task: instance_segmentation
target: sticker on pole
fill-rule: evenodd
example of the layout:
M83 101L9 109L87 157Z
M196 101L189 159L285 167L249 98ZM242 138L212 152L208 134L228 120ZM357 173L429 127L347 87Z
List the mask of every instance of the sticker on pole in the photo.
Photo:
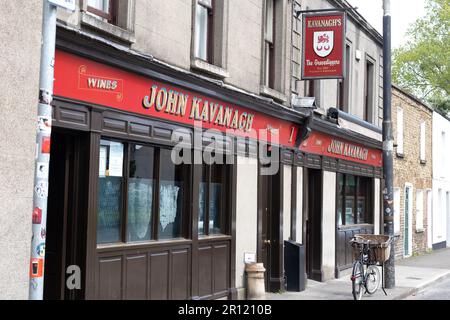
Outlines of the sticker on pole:
M47 0L51 3L57 6L62 7L73 12L75 11L76 7L75 0Z

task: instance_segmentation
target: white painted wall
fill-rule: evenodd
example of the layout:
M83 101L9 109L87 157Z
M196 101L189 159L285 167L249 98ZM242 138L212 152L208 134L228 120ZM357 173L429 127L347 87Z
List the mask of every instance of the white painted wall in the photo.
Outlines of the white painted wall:
M450 159L450 121L438 113L433 111L433 144L432 148L433 156L433 163L432 210L433 212L431 221L432 223L432 244L436 244L450 239L450 230L448 235L447 232L448 227L447 224L450 219L450 217L446 217L447 213L446 196L447 192L450 192L450 167L449 163ZM442 141L442 136L443 132L445 136L445 141ZM450 242L446 244L450 247Z
M291 193L292 171L292 167L288 165L283 165L283 240L290 240L291 222Z
M336 173L332 172L324 171L323 174L322 209L322 264L324 281L335 278L335 244L336 222Z
M296 218L296 242L302 244L303 242L303 187L303 168L298 166L297 171L297 191L296 198L297 196L296 203L297 201Z
M256 254L257 248L257 196L258 168L257 159L249 158L237 156L237 185L236 189L237 193L236 204L236 286L239 298L245 298L243 289L245 282L244 271L245 273L244 252L251 252Z
M381 203L380 194L381 183L380 179L375 178L377 179L374 179L374 226L374 234L380 234L381 230L380 229L381 207Z

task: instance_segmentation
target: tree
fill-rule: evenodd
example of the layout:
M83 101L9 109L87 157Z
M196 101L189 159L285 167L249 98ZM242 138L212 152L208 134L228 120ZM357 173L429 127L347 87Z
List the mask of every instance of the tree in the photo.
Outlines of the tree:
M393 51L393 60L394 60L392 72L393 81L401 87L406 90L445 112L450 112L450 102L449 98L450 84L450 73L449 69L450 59L450 0L426 0L426 15L411 25L407 33L408 41L405 45Z

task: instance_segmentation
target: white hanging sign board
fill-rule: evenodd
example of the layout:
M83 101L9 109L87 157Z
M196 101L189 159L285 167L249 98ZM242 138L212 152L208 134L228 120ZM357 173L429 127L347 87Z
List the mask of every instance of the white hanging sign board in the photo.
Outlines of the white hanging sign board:
M57 6L62 7L73 12L75 11L76 7L76 5L75 0L47 0L51 3Z

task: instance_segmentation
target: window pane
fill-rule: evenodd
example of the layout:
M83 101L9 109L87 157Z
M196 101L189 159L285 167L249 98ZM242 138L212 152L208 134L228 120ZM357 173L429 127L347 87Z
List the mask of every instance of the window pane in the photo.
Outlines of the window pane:
M123 152L124 148L123 143L101 140L99 159L99 182L97 232L97 243L111 243L120 241L121 220L122 212L122 192Z
M370 202L372 198L372 183L373 183L372 179L364 177L358 177L358 186L357 195L358 193L357 219L356 223L373 223L373 206Z
M211 183L210 187L209 208L209 234L220 234L223 223L222 218L223 220L222 210L223 212L222 203L222 194L224 186L223 165L217 165L215 164L211 166Z
M131 145L130 150L130 162L128 186L127 241L141 241L150 240L152 236L151 232L152 206L154 178L154 148L137 145Z
M196 57L203 60L207 60L207 45L208 23L208 9L198 4L197 3L196 10L196 16L195 49L195 53Z
M109 12L109 0L88 0L88 6L92 7L105 12Z
M339 226L344 224L342 212L342 210L344 199L344 175L339 173L337 175L338 182L337 199L337 214L338 224Z
M354 211L355 205L356 181L355 176L351 175L346 175L345 184L345 223L346 225L350 225L355 223L355 213Z
M201 235L205 235L205 225L206 205L206 201L208 185L207 179L208 179L207 173L209 169L209 166L205 165L204 164L202 172L202 176L199 187L199 206L198 227L198 234Z
M171 159L171 150L161 149L160 161L159 212L159 239L168 239L180 237L182 236L181 228L182 224L184 188L189 183L185 181L184 172L187 165L175 165Z
M274 0L266 0L266 11L265 20L266 18L265 25L265 40L271 43L273 42L273 31L274 7Z

